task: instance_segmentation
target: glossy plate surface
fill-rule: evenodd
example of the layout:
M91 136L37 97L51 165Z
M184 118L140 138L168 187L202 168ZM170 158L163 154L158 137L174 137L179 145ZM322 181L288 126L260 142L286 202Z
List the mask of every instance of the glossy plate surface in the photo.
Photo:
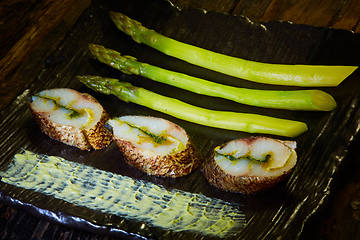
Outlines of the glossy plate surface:
M125 75L91 58L87 48L89 43L100 44L154 65L210 80L234 86L264 89L301 89L294 87L284 87L256 84L197 67L162 54L144 45L138 44L117 29L108 16L108 10L119 11L141 22L146 26L172 38L218 52L248 59L272 63L297 64L359 65L360 36L347 31L296 25L284 22L254 23L243 17L237 17L193 9L178 10L165 1L130 0L126 1L93 1L92 6L84 12L72 30L46 61L46 65L33 68L39 73L37 79L30 79L33 83L31 88L24 91L1 115L0 138L0 167L4 170L16 152L24 149L43 154L60 156L68 160L137 179L142 179L172 189L179 189L231 202L244 213L246 225L235 235L239 239L274 239L281 236L285 239L294 239L300 235L304 224L329 195L334 174L343 160L348 148L359 129L359 100L360 78L358 69L337 88L321 88L336 98L338 106L333 112L299 112L257 108L234 103L226 100L202 96L136 76ZM255 113L303 121L309 125L309 131L295 139L298 144L298 163L291 176L284 182L266 192L249 196L222 192L210 186L198 170L188 176L177 179L168 179L151 177L126 165L114 144L102 151L84 152L54 141L42 134L33 119L27 105L29 96L46 88L67 87L91 94L101 103L111 116L134 115L150 115L164 118L174 122L185 128L204 157L216 146L232 139L251 136L245 133L215 129L186 122L131 103L125 103L112 96L105 96L89 90L76 80L75 75L90 74L116 78L170 97L174 97L191 104L213 109ZM175 239L188 238L206 239L209 237L193 232L172 232L149 225L143 227L142 223L82 207L51 197L0 182L1 199L58 222L99 232L108 232L128 238L154 238Z

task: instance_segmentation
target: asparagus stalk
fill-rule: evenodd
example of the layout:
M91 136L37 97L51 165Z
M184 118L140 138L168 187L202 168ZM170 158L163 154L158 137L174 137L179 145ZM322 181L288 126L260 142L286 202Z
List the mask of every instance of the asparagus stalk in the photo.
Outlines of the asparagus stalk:
M200 94L228 99L240 103L260 107L295 110L331 111L336 107L336 103L332 96L322 91L318 90L279 91L250 89L228 86L212 82L180 73L167 70L161 68L137 61L135 57L123 56L117 51L105 48L102 46L90 43L89 48L92 54L100 61L127 74L136 74L153 80L159 82L171 85Z
M261 83L270 84L296 86L337 86L357 68L357 66L331 66L309 65L290 65L262 63L229 56L223 54L217 53L171 39L145 27L139 22L128 17L122 13L110 12L110 15L117 28L129 35L138 43L143 43L160 51L166 54L183 60L196 65L236 77Z
M163 96L152 92L145 89L134 86L126 82L120 82L116 79L104 78L97 76L78 76L79 80L88 87L94 90L108 95L112 94L116 96L120 99L126 102L132 102L173 116L184 120L207 126L218 128L241 131L252 133L261 133L277 135L289 137L294 137L299 135L307 130L307 125L302 122L295 121L276 118L254 114L211 110L191 105L173 98Z

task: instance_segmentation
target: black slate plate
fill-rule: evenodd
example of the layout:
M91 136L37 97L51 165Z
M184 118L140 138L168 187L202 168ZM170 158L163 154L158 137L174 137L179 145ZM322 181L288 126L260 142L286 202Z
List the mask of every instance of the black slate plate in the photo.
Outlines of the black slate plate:
M82 15L73 29L46 61L46 67L38 66L33 69L40 74L32 82L31 88L18 97L8 108L1 113L0 142L0 165L3 170L11 160L14 154L22 148L36 152L59 156L105 170L162 185L170 189L174 188L203 194L238 204L245 215L247 225L235 236L239 239L275 239L281 236L286 239L294 239L300 235L305 222L318 208L330 193L333 177L347 152L348 147L358 132L360 115L359 106L359 71L357 71L337 88L322 88L334 96L338 104L337 109L330 113L308 112L296 112L257 108L233 103L226 100L201 96L142 78L123 74L91 59L87 49L88 43L98 43L139 59L162 67L230 85L266 89L300 89L293 87L282 87L258 84L240 80L191 65L179 60L164 55L144 45L137 44L124 34L117 30L108 17L108 10L120 11L141 22L146 26L175 39L215 51L244 58L272 63L303 64L360 65L360 36L347 31L296 25L284 22L254 23L243 17L236 17L193 9L179 11L165 1L128 0L130 1L93 1L92 6ZM98 99L112 116L131 114L151 115L165 118L182 126L187 130L204 156L216 145L235 138L250 136L244 133L210 128L193 124L129 103L125 103L112 96L104 96L91 91L73 78L80 74L94 74L118 78L167 96L175 97L189 103L213 109L229 110L243 112L254 112L272 116L305 121L309 127L309 131L295 139L298 143L298 163L293 173L285 182L266 192L250 196L222 192L208 185L199 171L179 179L165 179L148 176L124 164L114 144L106 150L93 152L84 152L54 141L41 133L32 118L27 106L27 96L47 88L62 87L70 87L91 94ZM123 220L119 217L108 215L30 191L0 183L0 195L2 200L61 223L98 232L106 232L128 238L172 238L177 239L208 238L193 232L174 233L150 226L140 228L141 222Z

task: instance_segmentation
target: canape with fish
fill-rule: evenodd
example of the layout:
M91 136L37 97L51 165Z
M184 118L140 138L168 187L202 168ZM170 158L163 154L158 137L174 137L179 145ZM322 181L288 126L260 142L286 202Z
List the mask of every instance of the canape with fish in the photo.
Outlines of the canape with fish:
M238 192L247 194L256 192L267 189L271 187L280 181L291 172L297 161L297 155L295 150L296 146L296 141L283 141L266 137L250 137L252 138L238 139L233 140L215 148L211 156L204 163L202 167L203 174L210 184L225 191Z
M109 118L107 113L97 100L90 95L85 93L81 93L75 90L67 88L58 88L54 89L44 90L32 96L31 99L30 108L41 130L50 137L68 145L74 146L82 150L102 149L108 146L111 142L111 132L104 127L105 123Z
M186 131L178 125L165 119L147 116L122 116L122 117L111 119L108 122L113 132L113 138L120 150L124 155L127 163L151 175L167 177L178 177L186 175L190 173L200 165L200 159L198 154L195 150Z

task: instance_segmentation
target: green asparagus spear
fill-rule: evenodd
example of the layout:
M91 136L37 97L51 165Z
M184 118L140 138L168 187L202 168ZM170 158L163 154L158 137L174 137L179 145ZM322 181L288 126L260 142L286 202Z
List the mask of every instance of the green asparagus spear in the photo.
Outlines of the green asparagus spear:
M144 63L139 62L133 57L127 56L123 56L119 53L111 49L107 49L102 46L90 43L89 48L92 54L100 61L128 74L133 74L140 75L159 82L171 85L200 94L228 99L239 103L261 107L295 110L304 110L327 111L333 110L336 106L336 103L332 96L320 90L279 91L246 89L223 85L187 75L167 70Z
M229 56L223 54L217 53L171 39L145 27L141 23L130 18L121 13L114 12L110 12L110 15L117 28L129 35L138 43L143 43L160 51L166 54L183 60L196 65L236 77L256 82L270 84L296 86L337 86L357 68L357 66L331 66L309 65L290 65L262 63Z
M126 82L120 82L116 79L104 78L97 76L78 76L79 80L88 87L94 90L108 95L112 94L116 96L120 99L126 102L132 102L173 116L184 120L207 126L225 129L241 131L252 133L261 133L277 135L289 137L294 137L306 131L308 126L305 123L301 122L276 118L254 114L210 110L188 104L173 98L163 96L152 92L145 89L134 86Z

